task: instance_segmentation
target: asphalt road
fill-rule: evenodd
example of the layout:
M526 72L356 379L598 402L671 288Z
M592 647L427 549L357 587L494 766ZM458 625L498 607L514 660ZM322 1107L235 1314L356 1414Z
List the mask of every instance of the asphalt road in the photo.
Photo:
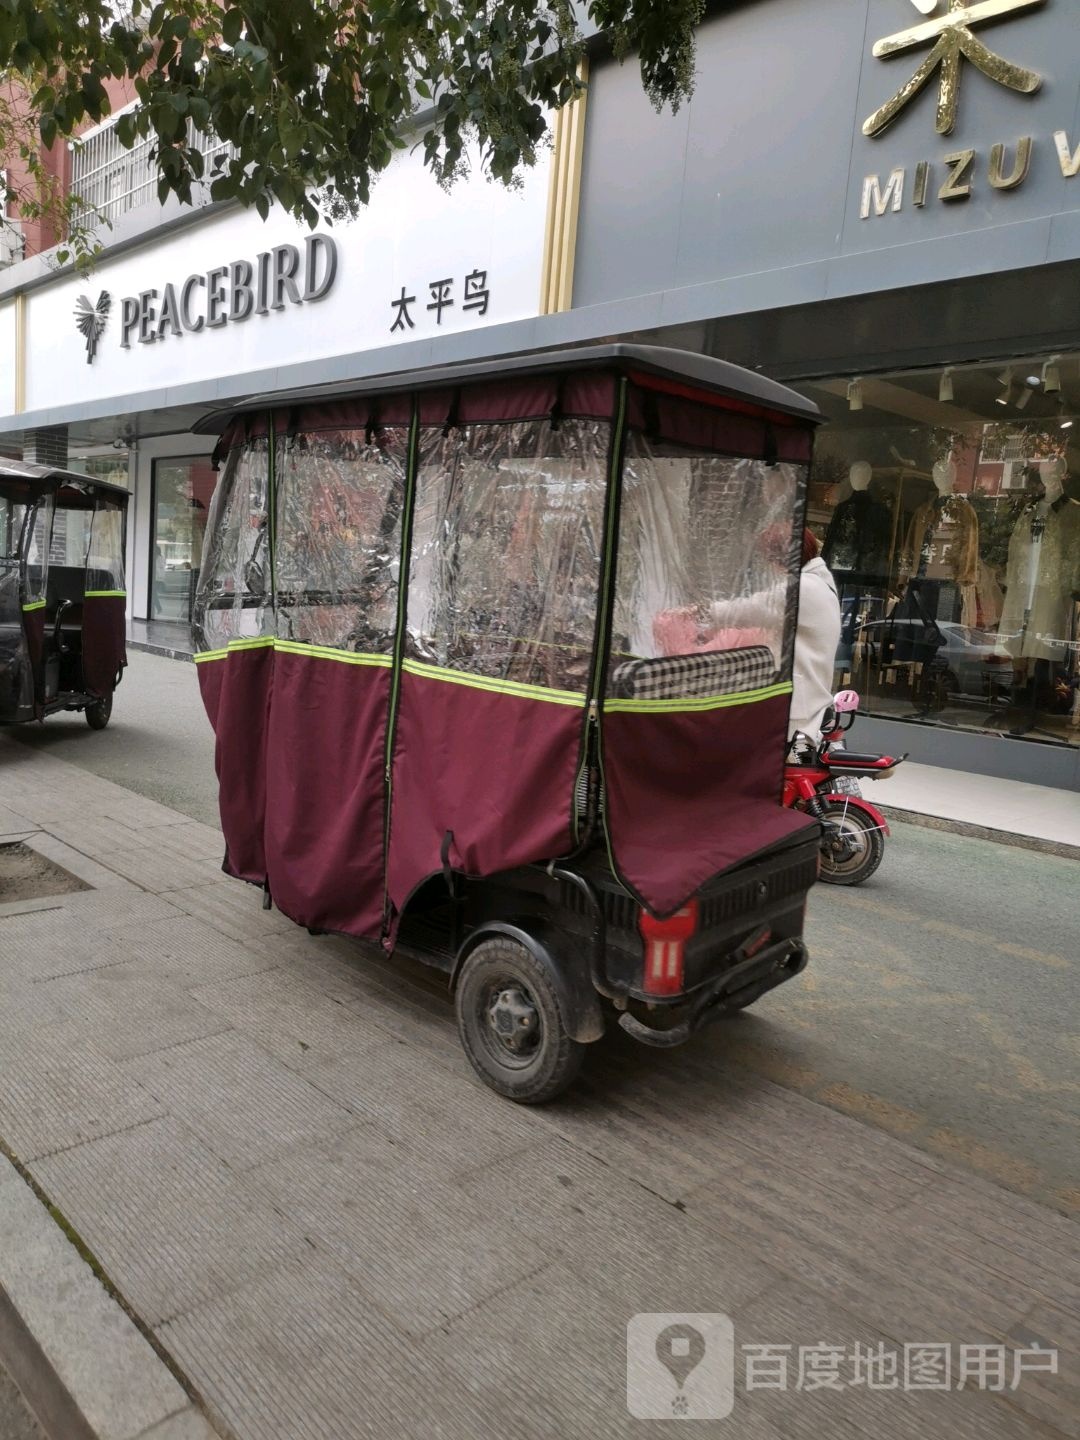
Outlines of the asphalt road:
M820 886L811 896L808 931L812 962L802 977L762 1000L754 1010L716 1026L693 1041L696 1058L725 1058L1062 1210L1080 1212L1080 866L1077 862L899 823L877 876L856 890ZM107 731L90 733L81 717L61 718L9 733L205 822L216 821L213 739L202 709L193 665L135 652Z

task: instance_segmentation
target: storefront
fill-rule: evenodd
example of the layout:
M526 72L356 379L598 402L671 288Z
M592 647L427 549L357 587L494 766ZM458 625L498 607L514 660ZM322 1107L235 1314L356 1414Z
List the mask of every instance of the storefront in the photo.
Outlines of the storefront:
M0 275L0 348L21 358L14 377L0 369L0 442L23 427L61 425L100 444L133 442L132 614L183 619L199 568L202 519L212 479L191 421L230 398L450 361L602 339L649 340L717 354L795 385L827 413L811 484L811 520L841 586L845 625L835 678L863 693L862 743L907 751L922 761L1080 790L1080 448L1069 443L1080 428L1080 29L1073 0L750 0L713 7L700 32L696 95L675 115L653 112L634 67L593 56L587 102L560 118L553 148L519 192L506 193L474 174L444 195L404 151L357 224L309 237L288 224L226 210L149 225L87 282L21 267ZM72 325L76 302L96 308L101 291L111 300L94 357Z

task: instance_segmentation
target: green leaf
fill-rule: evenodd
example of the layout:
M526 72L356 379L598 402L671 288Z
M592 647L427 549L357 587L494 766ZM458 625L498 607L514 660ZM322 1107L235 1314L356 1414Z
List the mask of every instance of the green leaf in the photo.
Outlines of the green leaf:
M226 10L222 23L222 38L227 45L234 46L240 38L244 27L244 14L239 8L234 7Z

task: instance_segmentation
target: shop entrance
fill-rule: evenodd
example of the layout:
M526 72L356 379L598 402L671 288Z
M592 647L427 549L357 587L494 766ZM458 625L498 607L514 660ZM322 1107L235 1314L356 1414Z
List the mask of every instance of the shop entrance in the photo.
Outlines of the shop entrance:
M157 620L189 624L202 561L203 543L209 507L217 477L207 456L161 458L153 461L151 552L151 595L150 618Z

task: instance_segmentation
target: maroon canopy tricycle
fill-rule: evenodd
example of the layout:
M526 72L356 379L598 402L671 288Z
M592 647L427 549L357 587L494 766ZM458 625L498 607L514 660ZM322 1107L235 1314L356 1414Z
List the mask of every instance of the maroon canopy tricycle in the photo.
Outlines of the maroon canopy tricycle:
M224 468L211 507L196 605L196 657L202 693L214 729L227 873L262 887L284 913L315 932L342 932L403 949L448 972L465 1051L487 1084L517 1101L543 1101L565 1088L610 1015L640 1042L673 1046L719 1015L742 1008L804 968L803 905L817 874L818 825L781 804L806 479L818 410L786 388L714 359L648 347L611 345L385 377L341 388L271 397L209 420Z
M113 693L126 667L124 553L127 492L120 487L75 472L0 458L0 724L24 722L64 710L83 711L91 729L104 729L110 717Z

